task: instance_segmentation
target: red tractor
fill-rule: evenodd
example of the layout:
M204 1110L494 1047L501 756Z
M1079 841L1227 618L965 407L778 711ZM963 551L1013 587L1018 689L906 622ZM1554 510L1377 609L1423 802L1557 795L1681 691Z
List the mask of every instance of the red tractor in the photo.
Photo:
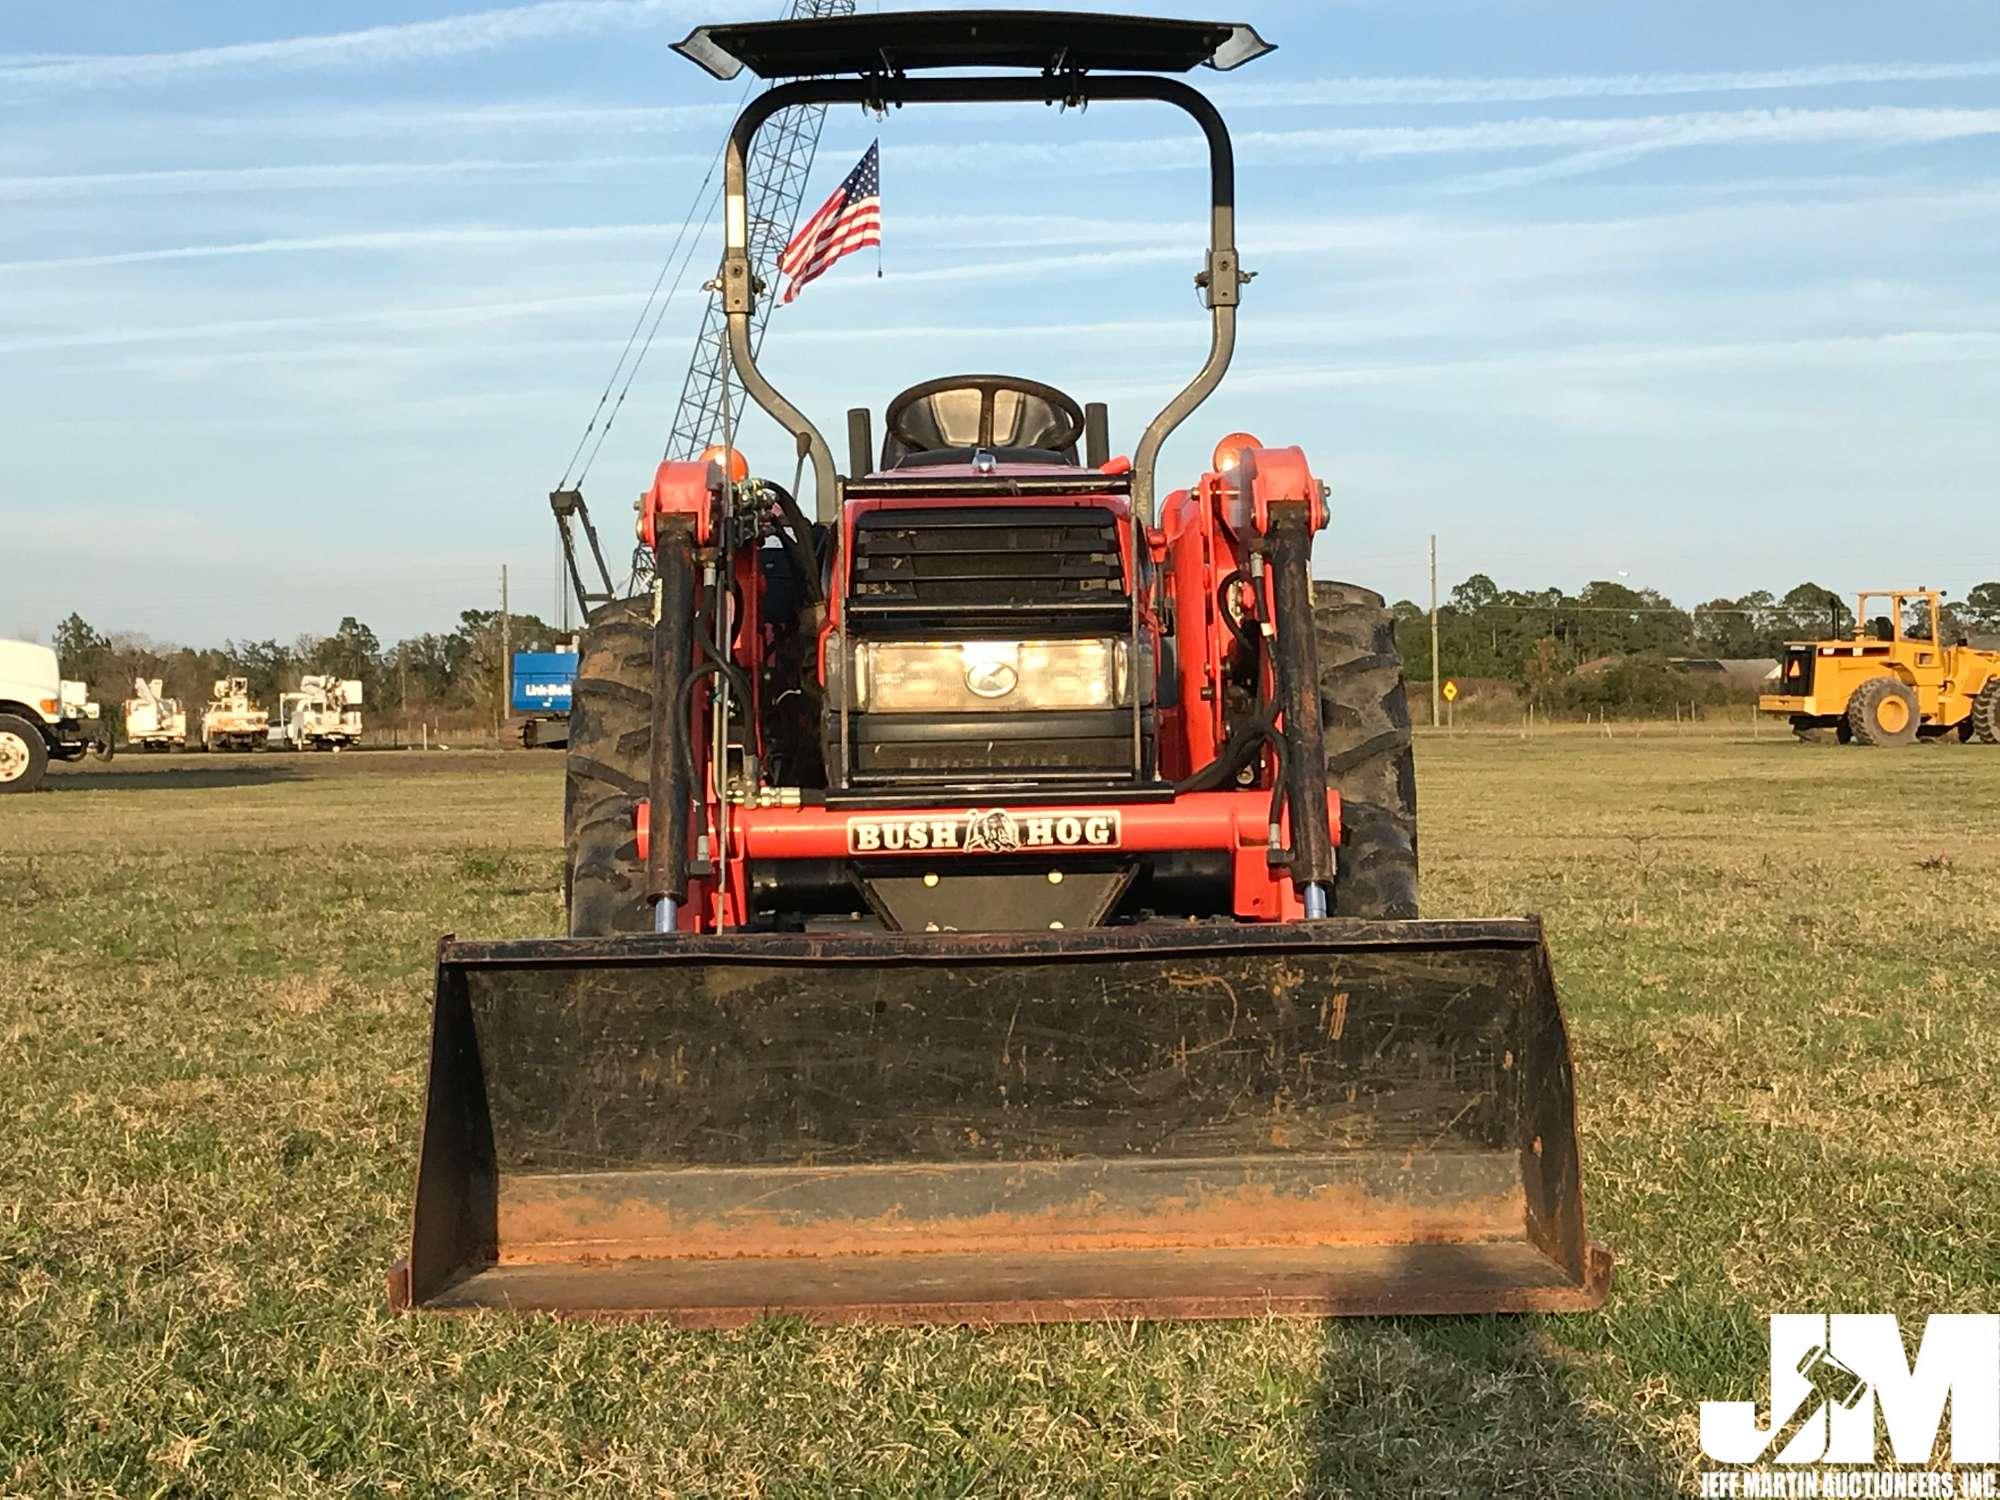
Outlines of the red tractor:
M571 934L647 931L1062 931L1168 918L1416 917L1417 857L1410 727L1390 620L1378 597L1348 586L1308 584L1310 539L1325 522L1324 490L1299 451L1232 437L1192 488L1168 494L1155 522L1128 459L1104 456L1102 415L1049 386L997 375L928 381L892 401L879 468L866 450L867 411L849 414L859 445L834 518L814 526L775 483L726 477L719 462L663 464L641 508L641 536L655 552L666 650L656 653L651 598L604 610L583 642L570 766ZM642 785L647 818L634 832L634 790Z
M1212 104L1169 72L1240 65L1268 49L1251 28L1226 24L1025 12L957 12L704 27L677 48L719 76L789 77L745 108L728 140L722 294L734 371L813 471L817 518L729 450L660 467L637 518L656 575L650 596L597 609L584 635L572 714L566 808L568 939L444 944L413 1252L391 1281L400 1304L652 1314L717 1325L773 1311L898 1321L1583 1307L1602 1299L1609 1258L1583 1235L1568 1054L1539 927L1531 921L1420 922L1410 724L1390 617L1375 593L1309 578L1329 496L1301 450L1233 433L1186 487L1158 493L1161 446L1220 381L1232 355L1240 294L1230 140ZM977 374L927 381L889 403L878 456L869 411L849 411L846 475L817 427L769 384L753 359L744 158L758 125L787 104L1162 100L1192 115L1211 148L1211 247L1196 279L1213 322L1208 361L1123 457L1112 457L1106 410L1029 379ZM1026 75L911 76L963 67L1028 68Z

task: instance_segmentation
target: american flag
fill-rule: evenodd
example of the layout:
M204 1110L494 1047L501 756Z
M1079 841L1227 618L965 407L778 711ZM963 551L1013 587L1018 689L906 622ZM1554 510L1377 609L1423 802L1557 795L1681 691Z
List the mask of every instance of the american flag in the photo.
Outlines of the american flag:
M855 168L785 247L778 260L778 268L788 279L781 301L788 303L843 256L864 247L881 245L879 140L871 145Z

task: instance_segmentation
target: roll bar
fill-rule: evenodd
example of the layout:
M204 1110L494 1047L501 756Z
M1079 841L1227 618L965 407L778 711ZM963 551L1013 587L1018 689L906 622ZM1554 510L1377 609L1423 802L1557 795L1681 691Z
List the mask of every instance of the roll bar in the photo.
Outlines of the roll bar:
M774 86L751 101L732 126L725 157L725 248L720 280L731 362L750 397L794 437L799 456L813 464L817 518L830 521L838 511L841 484L831 450L821 432L763 376L756 363L750 324L756 297L749 264L746 159L755 133L771 115L790 106L845 103L882 107L921 103L1085 103L1110 100L1160 101L1183 109L1201 128L1208 143L1211 187L1210 242L1204 269L1196 278L1212 317L1209 357L1194 377L1147 426L1134 455L1131 490L1135 512L1149 525L1154 518L1156 463L1166 439L1217 387L1232 358L1241 286L1251 278L1240 269L1234 238L1234 150L1221 115L1203 94L1179 80L1156 76L1068 76L806 78Z
M1890 618L1894 640L1904 640L1904 611L1910 602L1915 601L1928 606L1933 644L1942 644L1941 638L1943 591L1922 587L1861 590L1857 596L1854 632L1855 640L1865 639L1868 629L1868 611L1871 600L1884 599L1890 602Z

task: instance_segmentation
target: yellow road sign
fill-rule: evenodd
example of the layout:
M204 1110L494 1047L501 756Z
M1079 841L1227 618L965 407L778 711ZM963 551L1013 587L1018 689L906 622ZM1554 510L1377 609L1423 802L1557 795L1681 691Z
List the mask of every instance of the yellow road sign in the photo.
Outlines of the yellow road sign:
M1447 680L1442 687L1442 694L1447 702L1454 702L1459 695L1459 688L1455 681Z

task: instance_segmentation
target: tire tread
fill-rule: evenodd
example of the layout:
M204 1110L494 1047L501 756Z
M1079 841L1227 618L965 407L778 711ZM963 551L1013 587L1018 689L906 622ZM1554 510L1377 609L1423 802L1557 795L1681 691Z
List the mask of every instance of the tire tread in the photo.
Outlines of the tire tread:
M1393 617L1380 595L1352 584L1319 581L1312 587L1327 779L1342 801L1342 824L1332 905L1336 916L1414 919L1418 914L1418 845L1412 732Z
M1983 744L2000 744L2000 676L1996 676L1986 684L1975 698L1971 717L1974 737Z
M582 937L646 931L651 928L644 902L644 873L637 851L636 813L648 791L653 717L648 599L612 601L592 612L581 639L566 753L564 885L570 935Z
M1915 742L1919 723L1917 702L1914 695L1899 678L1884 675L1871 678L1854 691L1847 708L1846 717L1853 742L1867 747L1892 747ZM1901 696L1908 702L1911 716L1908 729L1900 735L1887 734L1876 727L1877 705L1888 696Z

